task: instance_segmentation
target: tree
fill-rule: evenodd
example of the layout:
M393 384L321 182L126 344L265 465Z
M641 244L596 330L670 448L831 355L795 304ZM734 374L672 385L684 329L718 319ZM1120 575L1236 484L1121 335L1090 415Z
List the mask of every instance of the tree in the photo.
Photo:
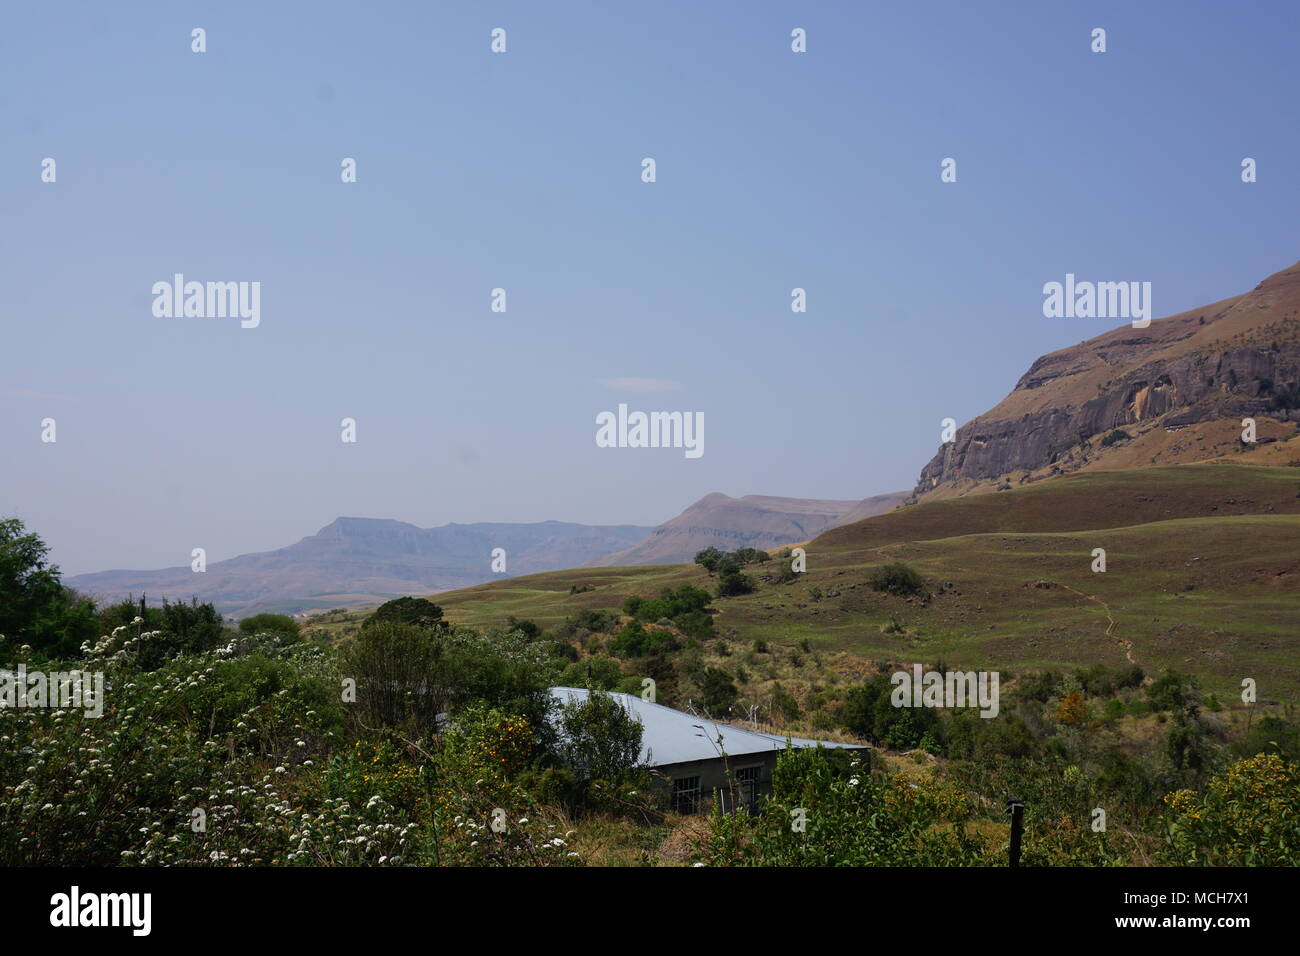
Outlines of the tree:
M407 623L383 622L362 630L345 649L343 676L356 679L357 697L366 724L392 726L412 725L419 733L437 729L440 715L455 711L473 700L525 717L534 728L543 728L543 715L549 701L549 692L556 660L537 654L537 646L516 632L491 632L483 634L464 628L433 628Z
M703 673L701 682L704 708L711 714L721 715L729 712L739 696L739 692L730 674L720 668L708 667Z
M12 646L30 645L39 657L69 657L78 655L81 644L96 637L93 604L62 585L58 568L47 562L48 548L36 533L26 533L23 523L18 518L0 519L0 635L4 635Z
M152 630L153 634L138 645L136 659L139 666L146 670L153 670L180 654L199 653L211 650L224 642L228 638L222 617L210 602L200 603L193 597L190 603L164 601L161 609L147 609L146 624L141 630Z
M696 553L694 559L694 563L701 565L711 576L722 558L724 553L715 547L711 546Z
M636 767L640 759L643 729L639 720L627 711L619 701L606 693L592 690L584 700L575 698L565 704L559 716L558 756L582 780L617 780Z
M442 608L427 599L406 596L385 602L365 621L362 629L385 623L409 624L423 627L438 628L445 626Z

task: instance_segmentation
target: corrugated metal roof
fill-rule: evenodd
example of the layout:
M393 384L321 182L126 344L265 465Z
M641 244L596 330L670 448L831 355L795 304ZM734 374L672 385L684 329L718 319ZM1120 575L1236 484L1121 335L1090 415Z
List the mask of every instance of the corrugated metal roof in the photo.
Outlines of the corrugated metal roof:
M733 727L644 700L638 696L611 691L611 696L643 724L642 759L650 767L719 758L719 745L730 757L785 749L788 741L793 747L800 748L821 746L829 748L867 749L866 745L850 744L785 737ZM574 699L587 700L588 690L579 688L553 687L551 693L562 705Z

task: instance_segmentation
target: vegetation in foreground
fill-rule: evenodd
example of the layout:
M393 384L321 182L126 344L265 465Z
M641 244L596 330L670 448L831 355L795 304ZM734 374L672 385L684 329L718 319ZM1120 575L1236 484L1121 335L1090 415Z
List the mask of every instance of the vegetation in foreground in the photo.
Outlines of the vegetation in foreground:
M788 751L780 756L772 794L757 815L719 813L684 819L666 811L651 773L637 765L641 727L600 692L557 713L547 689L558 682L619 687L657 658L679 703L724 715L736 709L736 680L725 667L706 664L706 653L734 657L735 650L696 616L723 599L691 587L627 602L620 612L570 621L551 633L524 619L485 629L447 624L439 607L417 598L392 601L339 644L305 638L294 621L271 614L227 630L210 606L195 603L143 609L130 602L100 608L61 587L38 539L10 520L0 534L0 588L8 631L0 647L8 667L103 672L108 703L98 719L72 707L7 707L0 716L0 865L559 865L604 864L824 865L997 865L1005 862L1005 799L1014 795L1028 804L1024 863L1032 865L1295 865L1300 855L1300 729L1288 711L1241 726L1192 677L1171 672L1152 680L1135 668L1005 674L1009 697L996 720L973 713L891 707L886 667L821 699L773 693L768 721L795 723L810 709L835 725L826 732L877 743L869 758L838 751ZM913 578L898 568L880 579L882 589Z

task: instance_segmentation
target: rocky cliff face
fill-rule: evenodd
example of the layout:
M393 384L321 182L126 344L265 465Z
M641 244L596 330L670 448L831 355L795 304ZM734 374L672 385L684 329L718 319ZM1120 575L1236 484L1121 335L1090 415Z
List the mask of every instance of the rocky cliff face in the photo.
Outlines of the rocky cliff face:
M914 494L920 495L963 483L999 480L1058 466L1061 471L1075 470L1101 451L1100 440L1107 432L1132 426L1172 429L1204 422L1250 416L1294 421L1300 416L1300 268L1299 264L1268 278L1244 295L1152 322L1147 329L1122 328L1037 359L1000 405L963 426L923 469Z

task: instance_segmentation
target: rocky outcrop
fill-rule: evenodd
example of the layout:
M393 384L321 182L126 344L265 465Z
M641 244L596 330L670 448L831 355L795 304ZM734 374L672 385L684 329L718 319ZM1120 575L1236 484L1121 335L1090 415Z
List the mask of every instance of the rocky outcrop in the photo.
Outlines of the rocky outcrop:
M1266 279L1248 294L1152 322L1148 329L1121 328L1037 359L1002 403L958 429L953 441L945 444L922 471L914 494L922 495L948 484L987 481L1061 464L1070 471L1099 449L1101 435L1126 426L1151 423L1170 428L1218 419L1260 416L1296 421L1300 393L1300 264Z

